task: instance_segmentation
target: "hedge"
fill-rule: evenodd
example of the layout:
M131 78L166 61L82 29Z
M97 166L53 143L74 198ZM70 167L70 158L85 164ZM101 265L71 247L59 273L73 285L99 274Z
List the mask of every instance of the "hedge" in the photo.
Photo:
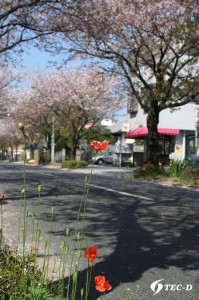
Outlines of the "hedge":
M84 160L79 161L71 160L66 160L62 162L62 168L67 168L71 169L76 168L83 168L87 166L88 164L88 162Z
M134 164L130 162L126 161L127 162L122 162L121 165L121 167L129 167L130 168L134 166Z

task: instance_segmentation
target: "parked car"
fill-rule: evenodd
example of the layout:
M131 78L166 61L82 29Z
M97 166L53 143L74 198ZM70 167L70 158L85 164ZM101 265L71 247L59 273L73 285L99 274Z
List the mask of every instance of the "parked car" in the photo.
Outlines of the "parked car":
M96 164L100 165L105 164L112 164L114 162L115 154L111 152L109 152L104 154L103 154L92 157L92 161Z

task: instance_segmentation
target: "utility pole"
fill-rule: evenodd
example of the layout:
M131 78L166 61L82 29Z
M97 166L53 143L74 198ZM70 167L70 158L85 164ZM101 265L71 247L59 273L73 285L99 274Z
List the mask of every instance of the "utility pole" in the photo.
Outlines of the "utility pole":
M54 163L55 161L55 115L53 111L52 113L52 128L51 143L51 163Z

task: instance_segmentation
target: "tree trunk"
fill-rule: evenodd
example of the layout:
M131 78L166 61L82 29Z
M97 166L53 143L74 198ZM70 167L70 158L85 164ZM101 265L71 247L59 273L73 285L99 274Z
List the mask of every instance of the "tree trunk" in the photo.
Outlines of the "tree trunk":
M72 143L71 151L70 156L71 156L71 160L76 160L76 156L77 144L75 138Z
M71 158L72 160L76 160L76 154L78 143L78 139L77 138L73 138L72 142L71 153Z
M15 160L18 161L18 155L17 154L18 150L18 146L16 144L15 150L16 156Z
M32 143L30 145L30 159L34 159L34 147Z
M148 113L147 119L148 135L147 154L147 161L149 164L158 165L159 165L159 147L158 143L159 137L158 130L159 116L159 112L157 108L153 107Z
M75 160L76 158L76 148L72 147L74 148L71 148L71 154L70 157L71 155L71 160Z
M11 161L14 161L14 151L12 146L11 149Z

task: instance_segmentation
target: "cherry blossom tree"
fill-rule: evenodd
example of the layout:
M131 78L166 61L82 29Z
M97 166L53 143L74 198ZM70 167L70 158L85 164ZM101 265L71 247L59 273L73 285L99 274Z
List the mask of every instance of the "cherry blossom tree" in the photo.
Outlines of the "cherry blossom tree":
M54 45L54 49L58 52L72 52L82 58L95 58L95 62L110 61L103 66L123 74L129 87L129 92L133 101L138 101L141 106L147 114L147 126L149 131L148 140L148 162L158 164L158 135L157 128L159 121L159 113L166 108L174 108L183 105L192 100L198 93L199 88L198 71L198 6L196 0L183 1L177 0L142 0L138 1L126 0L111 0L107 1L103 0L80 0L75 3L71 21L76 25L76 31L68 32L65 31L65 17L58 19L63 21L63 26L59 27L59 32L63 32L63 42L58 41ZM51 51L53 46L51 43Z
M68 142L71 148L71 157L75 158L78 143L86 124L91 121L94 124L103 118L112 115L114 111L119 109L125 98L121 98L120 93L120 83L119 78L109 76L97 67L91 69L83 68L74 68L66 70L55 70L50 73L30 72L31 84L29 89L21 91L17 94L16 105L12 114L17 118L19 122L24 122L28 136L32 143L35 138L34 134L38 135L39 132L48 135L48 141L51 134L53 114L56 120L55 127L58 137L65 132L67 132Z
M46 27L46 23L48 12L50 15L51 7L60 1L34 0L1 0L0 5L0 51L1 65L6 64L6 59L11 57L10 52L13 48L16 52L16 47L21 45L24 42L26 42L41 38L46 35L50 34L52 31ZM18 48L19 53L23 49ZM54 15L56 11L53 7Z
M108 61L102 67L123 75L129 88L129 93L133 101L138 101L147 114L147 126L149 130L148 143L148 162L158 163L158 135L157 128L159 120L159 113L164 109L178 107L192 100L198 93L198 9L197 0L184 1L180 0L142 0L138 1L134 0L80 0L76 1L70 0L41 0L9 1L3 0L1 4L0 28L1 52L8 54L10 49L14 49L23 42L34 40L39 48L43 44L46 50L58 53L65 53L67 59L70 52L72 59L75 55L81 58L94 58L94 63Z
M18 75L14 73L12 69L8 67L4 67L6 68L2 68L0 72L0 119L7 117L9 114L9 106L11 105L12 99L12 94L13 86L15 85L18 80Z
M24 124L24 137L20 131L20 134L23 139L23 142L30 147L30 158L34 160L34 151L38 143L45 135L47 130L47 126L50 126L50 122L48 120L48 112L49 112L46 108L46 103L37 102L35 97L35 90L30 88L20 89L16 91L13 96L14 100L15 100L13 105L10 109L10 119L14 120L16 125L20 123Z
M5 119L2 123L2 120L0 124L1 129L0 134L0 140L1 148L2 152L6 152L9 147L11 151L11 160L14 160L14 150L16 154L16 161L17 159L17 154L18 148L22 143L23 145L23 139L21 133L19 132L17 124L12 120L8 119L10 120L7 119L7 123Z

